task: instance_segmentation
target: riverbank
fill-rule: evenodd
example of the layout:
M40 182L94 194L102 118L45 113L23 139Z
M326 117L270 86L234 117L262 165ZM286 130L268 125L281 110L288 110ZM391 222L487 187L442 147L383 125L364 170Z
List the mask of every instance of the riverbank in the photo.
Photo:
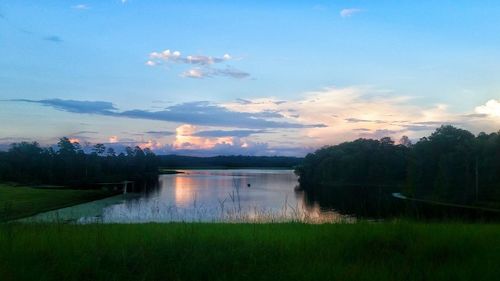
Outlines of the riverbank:
M497 280L500 276L500 224L426 224L405 222L386 223L326 224L322 225L290 224L138 224L119 225L4 224L0 225L0 275L3 281L16 280L279 280Z
M493 208L485 207L481 205L467 205L459 204L444 202L433 200L429 200L409 197L402 194L402 193L397 192L392 194L393 197L398 199L421 203L446 207L465 209L471 210L475 210L485 212L495 213L500 214L500 209L498 208Z
M27 217L43 212L71 206L100 199L114 195L117 193L107 191L97 190L84 190L45 188L34 188L26 186L16 186L0 183L0 222Z

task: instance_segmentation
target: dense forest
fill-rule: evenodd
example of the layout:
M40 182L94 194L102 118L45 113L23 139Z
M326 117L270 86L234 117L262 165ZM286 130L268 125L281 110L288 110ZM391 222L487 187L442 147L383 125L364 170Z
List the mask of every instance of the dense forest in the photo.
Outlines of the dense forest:
M162 167L169 168L246 168L250 167L269 168L292 168L300 164L303 160L303 158L292 157L274 156L226 156L204 157L198 157L174 155L163 155L158 156Z
M72 142L67 138L60 138L56 148L49 147L45 148L40 146L37 142L30 143L24 142L12 144L9 150L5 152L0 152L0 180L22 183L64 185L82 187L89 187L96 183L127 180L144 180L157 174L158 168L158 158L151 150L138 147L133 148L127 147L124 153L116 154L113 148L107 148L102 144L96 144L93 148L91 153L85 153L79 143Z
M449 202L471 204L487 204L500 201L500 133L480 133L477 137L465 130L448 125L440 127L428 137L421 138L417 143L413 144L405 137L397 144L389 138L384 138L380 140L362 139L322 148L306 156L302 165L298 166L296 170L302 188L307 190L344 185L348 188L353 185L376 186L394 186L408 195L419 198L441 200Z
M123 153L116 153L112 147L107 148L102 144L93 145L91 153L85 153L79 143L71 141L67 138L61 138L55 147L42 147L36 142L24 142L11 144L10 149L4 152L0 151L0 181L8 181L20 183L61 185L83 187L90 187L97 183L127 180L142 180L153 178L157 175L159 167L172 168L232 168L255 167L278 167L291 168L301 163L303 158L290 157L240 156L192 157L188 156L168 155L157 156L151 150L138 147L127 147Z

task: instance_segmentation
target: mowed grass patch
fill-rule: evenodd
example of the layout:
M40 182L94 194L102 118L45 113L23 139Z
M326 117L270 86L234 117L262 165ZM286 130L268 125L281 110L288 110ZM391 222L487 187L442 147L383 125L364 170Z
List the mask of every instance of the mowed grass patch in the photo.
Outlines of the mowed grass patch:
M0 222L3 221L26 217L42 212L78 204L103 198L111 195L113 193L99 190L83 190L61 189L41 189L22 186L13 186L4 184L0 184Z
M369 223L312 225L295 223L285 224L145 224L75 225L53 224L5 224L0 226L0 274L3 280L500 280L500 225L486 224L425 224L405 222L392 223Z

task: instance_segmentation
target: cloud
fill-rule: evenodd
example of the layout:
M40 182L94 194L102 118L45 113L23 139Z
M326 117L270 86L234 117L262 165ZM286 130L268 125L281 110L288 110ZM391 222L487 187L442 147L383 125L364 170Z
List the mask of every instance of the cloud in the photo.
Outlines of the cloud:
M254 134L262 133L266 133L266 131L264 130L209 130L207 131L201 131L197 132L194 134L195 136L212 138L217 137L215 138L226 137L236 137L240 138L247 137Z
M340 15L342 18L346 18L350 17L355 14L358 13L362 12L363 10L356 8L345 8L347 9L343 9L340 11Z
M411 131L415 132L422 131L428 131L426 132L432 131L441 126L441 125L447 123L443 121L444 122L439 122L439 125L427 125L411 124L407 124L401 125L402 128L407 131Z
M204 55L192 55L182 56L180 51L172 51L168 49L158 52L151 52L149 55L149 60L157 64L167 63L171 62L204 66L225 62L233 59L229 54L225 54L221 57L208 56Z
M218 76L223 76L237 79L241 79L249 77L251 75L248 73L231 67L227 67L224 69L214 69L215 71L215 75Z
M211 74L208 72L200 68L193 68L195 69L190 69L186 71L181 74L181 77L190 78L200 79L202 78L211 77Z
M176 128L176 135L174 143L170 145L166 145L156 148L155 152L162 154L175 154L199 156L232 155L265 155L269 156L274 155L303 156L308 152L312 151L312 147L307 149L300 147L273 147L264 142L255 142L244 138L260 131L242 130L227 130L199 131L199 127L188 124L184 124Z
M59 110L75 113L97 114L101 115L119 117L153 120L219 127L230 127L256 129L277 128L301 128L324 127L326 126L320 123L306 124L287 122L286 118L278 113L266 110L255 112L241 112L230 110L223 106L203 101L178 104L167 107L163 110L155 111L151 111L138 109L123 111L118 111L116 107L110 102L98 101L84 101L53 99L38 100L19 99L10 101L15 101L35 103L55 108ZM280 120L270 120L267 118L277 118Z
M332 87L304 93L295 99L285 100L271 97L265 98L242 98L224 103L201 101L165 105L160 109L147 109L121 110L109 102L99 101L81 101L56 99L34 100L16 100L34 103L77 114L91 114L121 118L129 118L170 122L176 125L179 130L159 130L155 127L143 134L137 143L146 146L179 152L186 151L206 150L215 153L225 149L250 153L247 147L255 145L251 153L262 153L268 155L275 153L292 153L292 149L303 147L301 151L352 140L360 137L379 138L388 135L397 141L403 134L415 140L428 135L438 127L444 124L450 124L470 130L475 133L482 131L497 131L500 124L500 120L495 114L499 101L490 102L471 108L471 112L454 112L453 107L440 104L424 104L417 98L399 95L372 87L356 86L343 88ZM123 126L122 131L130 131L128 125L137 121L116 122L117 126ZM102 136L91 135L96 139L106 139L111 135L121 131L107 132ZM159 141L174 141L168 144L160 144ZM120 144L125 140L120 137ZM81 138L77 133L76 137Z
M52 35L48 35L50 36L43 37L43 40L48 41L55 43L61 43L63 42L62 38L58 37L60 36Z
M271 121L261 116L268 114L262 111L252 113L233 111L222 106L203 101L201 102L191 102L179 104L167 107L165 110L158 111L136 110L125 111L114 114L115 116L164 121L177 122L209 126L230 127L259 129L272 128L295 128L318 127L325 126L322 124L306 124L292 123L284 121Z
M51 99L38 100L20 99L14 99L13 101L36 103L46 106L49 106L61 110L69 112L78 113L103 114L108 115L113 114L112 111L116 109L111 102L97 101L83 101L73 100Z
M98 134L98 132L96 131L80 131L76 132L73 134L77 135L92 134Z
M119 141L119 140L118 136L112 135L114 136L110 136L108 139L108 142L111 143L118 143Z
M154 52L150 53L149 57L151 61L159 63L172 61L175 62L182 62L183 60L179 51L172 51L168 49L161 52Z
M252 101L246 100L247 99L237 98L236 101L241 104L252 104Z
M485 118L489 116L488 114L478 113L473 113L471 114L466 114L462 115L462 117L469 118Z
M31 138L17 137L0 137L0 142L9 142L9 144L15 142L21 142L25 141L28 142L33 140Z
M158 137L161 137L175 135L175 132L169 131L147 131L144 133Z
M182 59L184 63L191 64L204 65L208 65L216 63L219 63L228 60L232 58L227 54L221 58L199 55L190 55L185 58Z
M191 55L183 56L180 51L172 51L169 49L165 49L167 50L151 52L148 59L145 64L148 66L153 67L161 65L175 63L173 64L195 65L196 67L187 70L181 73L180 77L200 79L210 77L220 76L238 79L246 78L250 76L250 74L232 67L228 66L224 68L217 68L213 65L233 60L233 57L227 53L220 57L203 55Z
M73 5L73 9L82 10L87 10L91 8L87 5L85 4L78 4L74 6Z
M236 102L244 105L247 104L262 104L271 103L275 105L279 105L288 102L284 100L276 100L266 99L257 101L253 101L246 99L238 98L237 97ZM295 111L293 110L288 110L291 111Z
M383 129L379 129L372 132L364 132L360 134L359 135L360 138L379 139L386 137L391 137L402 132L401 130L393 130Z
M0 19L6 22L7 27L8 27L14 30L23 34L32 36L37 38L43 40L55 43L61 43L63 42L62 38L56 35L52 35L42 34L33 31L20 26L15 22L10 20L7 16L0 11Z
M350 123L376 123L380 124L387 123L386 121L380 120L371 120L355 118L346 118L344 120Z
M480 114L493 117L500 117L500 102L496 100L492 99L488 101L484 105L478 106L474 109L477 114Z
M359 138L361 133L370 132L376 137L384 133L393 133L396 139L404 134L412 138L418 138L432 132L435 128L444 123L462 124L463 120L459 115L451 113L448 107L441 105L419 105L415 98L408 96L403 96L373 87L355 86L354 87L338 88L332 87L304 93L299 99L289 100L284 103L277 103L278 99L273 98L241 99L223 105L229 109L244 112L261 112L265 109L280 113L287 118L293 118L297 122L303 124L319 123L327 125L323 127L313 127L300 129L290 141L317 147L322 145L335 144ZM265 139L269 139L275 136L270 136Z
M236 69L228 67L224 69L217 69L211 68L205 67L207 68L196 68L190 69L182 73L181 77L198 79L207 78L218 76L223 76L237 79L241 79L246 78L250 76L250 74Z

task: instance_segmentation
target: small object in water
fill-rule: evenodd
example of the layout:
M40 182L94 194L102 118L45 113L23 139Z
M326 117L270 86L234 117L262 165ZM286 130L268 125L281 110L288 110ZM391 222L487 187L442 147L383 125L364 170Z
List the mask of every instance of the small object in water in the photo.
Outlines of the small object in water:
M250 187L252 185L249 183L248 182L247 187Z

